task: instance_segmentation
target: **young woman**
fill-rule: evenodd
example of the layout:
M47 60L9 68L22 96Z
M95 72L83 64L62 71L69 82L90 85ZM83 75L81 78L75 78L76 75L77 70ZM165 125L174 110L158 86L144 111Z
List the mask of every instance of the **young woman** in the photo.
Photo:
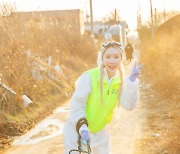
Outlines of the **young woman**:
M64 129L64 134L65 154L69 154L72 149L78 149L78 139L80 138L88 144L90 140L90 145L93 154L110 154L108 124L112 121L113 110L117 103L122 107L127 110L131 110L136 107L138 99L138 76L140 73L140 68L143 66L136 67L136 63L130 75L127 79L123 80L123 72L121 66L122 56L122 52L121 45L117 42L105 42L101 51L100 66L91 70L84 72L75 83L75 91L71 99L71 109L70 114L65 124Z

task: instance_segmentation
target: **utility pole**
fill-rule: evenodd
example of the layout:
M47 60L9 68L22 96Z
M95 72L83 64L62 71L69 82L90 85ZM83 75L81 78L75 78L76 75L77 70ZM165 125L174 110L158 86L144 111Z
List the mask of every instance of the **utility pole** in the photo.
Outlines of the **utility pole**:
M93 13L92 9L93 11L92 6L92 0L90 0L90 10L91 22L91 34L95 33L93 31Z
M114 18L115 24L116 22L117 10L115 8L115 15L114 17L115 19Z
M88 15L87 2L86 0L85 2L85 6L86 14L85 18L86 16L86 22L88 22L90 16Z
M157 16L157 9L155 8L154 23L154 28L156 29L158 25Z
M150 0L150 4L151 16L151 26L152 34L152 38L154 35L154 24L153 17L152 4L152 0Z

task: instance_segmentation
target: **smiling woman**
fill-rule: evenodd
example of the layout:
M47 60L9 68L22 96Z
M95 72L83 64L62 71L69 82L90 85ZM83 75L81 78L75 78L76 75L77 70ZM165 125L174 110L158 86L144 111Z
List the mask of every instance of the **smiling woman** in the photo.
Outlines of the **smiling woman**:
M108 78L109 78L113 77L117 69L118 69L118 67L122 73L121 68L119 68L121 62L122 58L122 54L123 50L121 49L121 45L119 43L115 42L110 42L103 44L103 48L104 47L101 54L102 54L102 58L104 65L104 66L106 69L108 74Z
M109 47L103 57L104 65L108 73L108 77L110 78L114 75L116 70L120 64L121 60L121 55L118 50L118 49L111 47L110 48Z
M105 42L101 50L101 59L102 63L99 67L89 70L85 72L80 76L76 82L76 86L75 91L71 99L71 110L64 127L64 132L65 154L67 154L70 152L77 151L81 152L83 151L82 147L87 147L89 153L92 149L92 152L96 154L98 153L109 154L110 150L109 135L109 123L112 121L113 111L116 105L120 106L126 110L131 110L135 108L137 104L138 96L138 79L140 68L135 66L130 76L125 81L123 78L123 74L121 66L121 60L122 50L120 44L117 42Z

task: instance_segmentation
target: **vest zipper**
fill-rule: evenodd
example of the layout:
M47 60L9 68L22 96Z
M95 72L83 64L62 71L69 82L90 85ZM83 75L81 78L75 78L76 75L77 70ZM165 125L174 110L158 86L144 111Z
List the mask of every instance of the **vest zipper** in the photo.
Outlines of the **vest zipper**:
M108 96L110 92L110 88L111 82L108 87Z
M109 90L111 85L112 79L110 79L110 81L108 83L108 96L109 94Z

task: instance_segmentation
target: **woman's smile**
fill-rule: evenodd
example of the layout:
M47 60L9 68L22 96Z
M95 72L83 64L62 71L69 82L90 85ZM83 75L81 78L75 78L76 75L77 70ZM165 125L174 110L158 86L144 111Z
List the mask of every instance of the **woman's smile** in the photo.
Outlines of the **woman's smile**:
M107 49L103 56L103 63L107 71L109 77L112 77L115 73L120 65L121 59L121 55L118 49L111 47Z
M111 66L107 66L112 70L114 70L118 67L114 66L110 65Z

